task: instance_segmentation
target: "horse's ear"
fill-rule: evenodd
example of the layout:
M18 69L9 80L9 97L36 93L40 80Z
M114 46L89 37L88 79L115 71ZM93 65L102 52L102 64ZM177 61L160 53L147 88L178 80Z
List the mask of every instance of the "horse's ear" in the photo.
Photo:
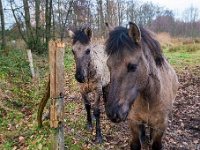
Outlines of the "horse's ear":
M109 31L110 32L111 31L115 29L107 23L109 22L107 22L105 23L105 24L107 28Z
M68 28L68 33L70 37L70 38L74 38L75 35L74 32L69 29Z
M129 27L128 33L131 39L137 43L139 43L141 40L141 33L139 28L135 23L129 22L130 29Z
M89 27L85 28L84 33L85 31L85 33L88 37L90 40L92 37L92 31Z

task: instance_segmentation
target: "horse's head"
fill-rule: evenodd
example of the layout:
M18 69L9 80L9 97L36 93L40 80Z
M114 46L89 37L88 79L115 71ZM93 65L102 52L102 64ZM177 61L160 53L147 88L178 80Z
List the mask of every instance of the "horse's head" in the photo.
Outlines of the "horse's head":
M135 23L130 23L129 29L122 27L117 27L110 32L108 38L106 42L106 51L109 57L108 56L107 64L109 68L110 72L110 85L108 94L105 105L106 109L106 113L108 117L114 122L119 122L125 120L127 117L134 101L137 97L141 88L142 88L142 84L145 84L147 79L147 67L144 61L144 58L142 50L141 39L141 35L139 27Z
M90 28L88 26L87 28L81 29L74 32L70 30L68 30L69 35L72 39L73 40L72 47L72 52L73 52L76 65L76 72L75 77L78 82L83 83L87 81L88 77L88 66L89 68L92 53L91 48L91 42L92 32Z

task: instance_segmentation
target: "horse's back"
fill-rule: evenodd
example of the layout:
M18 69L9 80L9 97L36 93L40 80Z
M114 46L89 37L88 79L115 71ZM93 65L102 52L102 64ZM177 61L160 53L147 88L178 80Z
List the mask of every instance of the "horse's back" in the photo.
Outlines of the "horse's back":
M109 82L110 80L110 76L107 64L107 54L105 52L105 46L103 45L95 45L93 48L94 54L94 58L93 56L94 62L94 64L96 68L97 74L97 78L100 78L102 85L102 86L106 86Z

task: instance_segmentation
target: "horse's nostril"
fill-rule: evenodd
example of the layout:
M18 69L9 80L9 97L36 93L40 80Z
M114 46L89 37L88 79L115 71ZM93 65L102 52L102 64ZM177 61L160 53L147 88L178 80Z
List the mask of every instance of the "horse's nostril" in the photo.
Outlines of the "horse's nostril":
M81 77L82 81L84 81L84 76Z
M117 118L117 114L115 113L113 113L113 117L114 119Z

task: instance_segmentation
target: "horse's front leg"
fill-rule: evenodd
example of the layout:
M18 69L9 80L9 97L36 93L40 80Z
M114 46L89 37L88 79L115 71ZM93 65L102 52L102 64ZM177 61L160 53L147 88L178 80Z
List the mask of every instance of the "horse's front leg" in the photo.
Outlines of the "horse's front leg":
M154 133L156 136L154 139L152 147L152 150L162 150L162 139L163 133L160 131L155 131L154 129Z
M92 130L92 123L91 110L91 106L89 97L88 93L82 93L82 96L84 100L86 112L87 112L87 128L88 130Z
M129 126L131 130L132 135L132 139L130 145L130 150L140 150L141 149L140 136L139 131L140 133L140 129L139 125L132 121L130 121L129 124Z
M94 110L94 114L96 121L96 143L100 143L99 144L103 142L101 133L100 122L100 111L99 107L100 99L100 95L97 91L95 94Z

